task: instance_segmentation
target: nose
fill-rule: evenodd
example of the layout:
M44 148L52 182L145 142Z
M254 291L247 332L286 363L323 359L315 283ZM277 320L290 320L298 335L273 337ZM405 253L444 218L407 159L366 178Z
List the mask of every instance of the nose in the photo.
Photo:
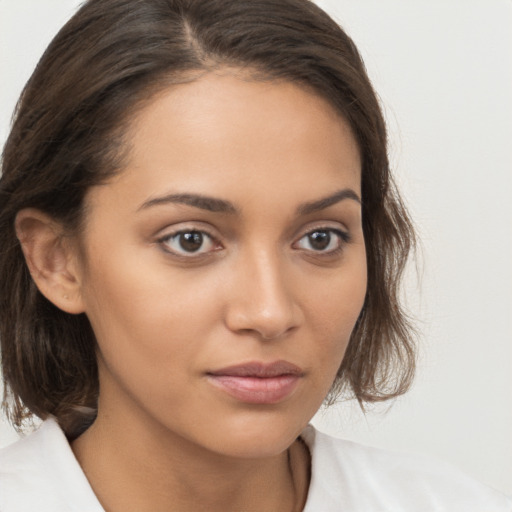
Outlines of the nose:
M303 318L302 311L293 290L293 279L286 271L286 264L282 262L278 256L261 251L241 260L230 288L231 293L228 302L225 320L227 327L231 330L238 333L257 335L261 339L270 340L282 337L297 328L301 323Z

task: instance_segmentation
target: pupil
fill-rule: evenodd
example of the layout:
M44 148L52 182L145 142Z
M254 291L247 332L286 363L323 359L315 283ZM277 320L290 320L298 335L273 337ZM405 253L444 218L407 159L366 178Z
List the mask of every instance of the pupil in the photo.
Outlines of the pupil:
M312 247L317 250L324 250L329 245L331 237L330 233L326 231L318 231L309 235L309 240Z
M198 232L190 232L181 234L180 239L180 244L181 248L188 252L192 252L197 250L201 248L203 241L203 235Z

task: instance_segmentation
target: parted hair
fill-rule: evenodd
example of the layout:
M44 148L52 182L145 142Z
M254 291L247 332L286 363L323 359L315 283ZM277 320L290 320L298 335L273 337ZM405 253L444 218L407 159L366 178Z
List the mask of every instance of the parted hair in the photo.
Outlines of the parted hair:
M385 122L379 104L356 46L340 26L310 0L90 0L85 2L51 42L21 94L2 156L2 175L0 179L0 338L4 389L3 408L13 425L21 430L26 418L55 416L69 438L80 434L94 418L98 397L98 382L95 335L85 314L71 315L57 308L39 292L28 270L14 227L17 212L30 206L47 213L73 233L82 229L84 197L89 188L102 183L123 169L124 137L133 114L161 89L198 78L203 73L231 66L248 72L255 80L290 81L325 98L349 123L359 147L362 163L362 198L363 228L367 252L368 284L365 302L327 401L340 397L356 398L361 405L395 397L407 391L414 373L415 355L412 331L399 299L401 277L416 236L390 173Z

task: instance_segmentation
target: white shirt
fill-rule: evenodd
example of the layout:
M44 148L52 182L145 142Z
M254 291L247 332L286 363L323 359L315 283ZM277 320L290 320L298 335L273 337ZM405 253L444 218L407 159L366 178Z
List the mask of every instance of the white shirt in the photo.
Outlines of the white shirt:
M451 467L424 457L399 454L333 438L308 426L302 435L312 454L312 475L305 512L512 512L512 499L477 482ZM36 432L0 451L0 512L104 512L74 455L66 438L56 422L50 418Z

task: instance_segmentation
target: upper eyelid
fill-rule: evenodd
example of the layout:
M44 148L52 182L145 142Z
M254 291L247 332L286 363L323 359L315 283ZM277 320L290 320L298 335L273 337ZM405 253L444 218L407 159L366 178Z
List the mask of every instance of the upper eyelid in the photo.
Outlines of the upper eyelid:
M303 231L305 234L317 231L337 231L347 233L350 231L344 226L342 228L339 224L335 226L326 224L321 224L311 227L309 227Z
M301 238L317 231L327 231L338 232L342 233L348 237L351 237L350 231L347 226L335 220L332 224L329 221L319 222L302 228L297 231L294 239L297 240ZM333 226L334 222L337 224Z
M182 233L193 232L199 232L204 234L211 238L214 242L219 242L223 239L231 239L235 236L222 236L217 233L218 230L208 227L202 222L191 221L190 223L185 221L178 224L179 227L168 226L159 230L159 232L155 237L157 241L162 241ZM311 225L298 229L292 237L292 244L307 235L315 232L324 230L342 234L344 238L352 238L350 231L347 227L338 221L321 221Z
M213 241L216 241L216 238L205 230L191 229L183 229L185 230L180 230L162 235L157 239L160 241L164 241L170 239L172 239L182 234L195 232L196 233L200 233L203 235L205 235Z
M327 231L333 233L337 236L341 237L344 243L350 242L352 238L351 234L346 230L338 228L330 227L323 227L315 228L307 231L297 238L295 243L301 240L305 237L313 233L321 231Z
M161 244L165 244L167 240L172 240L180 235L185 233L196 232L200 233L208 238L209 238L210 242L215 245L220 243L219 239L208 232L204 230L194 229L180 229L180 230L173 232L165 234L157 238L157 243ZM204 253L200 252L196 254L206 254ZM189 253L192 255L195 253Z
M213 229L209 229L208 227L205 227L203 223L189 222L191 223L183 222L184 223L179 223L180 227L167 226L159 230L155 237L160 240L162 239L169 238L177 235L181 233L194 232L198 232L203 233L207 235L213 239L219 238L213 233Z

